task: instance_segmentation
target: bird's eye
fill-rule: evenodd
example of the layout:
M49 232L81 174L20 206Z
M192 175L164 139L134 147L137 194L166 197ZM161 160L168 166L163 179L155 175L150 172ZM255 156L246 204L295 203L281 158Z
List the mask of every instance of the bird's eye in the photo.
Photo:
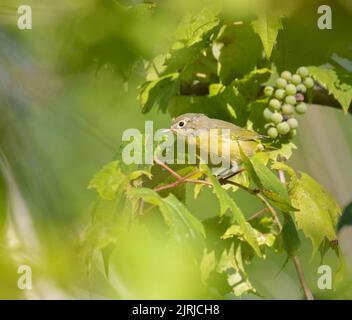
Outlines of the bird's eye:
M181 129L185 124L185 122L184 121L180 121L178 124Z

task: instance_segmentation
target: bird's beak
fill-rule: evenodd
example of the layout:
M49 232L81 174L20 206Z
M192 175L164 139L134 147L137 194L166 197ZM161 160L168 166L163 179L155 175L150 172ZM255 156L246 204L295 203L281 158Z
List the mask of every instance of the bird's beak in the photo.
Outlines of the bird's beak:
M171 129L164 129L160 132L165 133L167 133L173 130Z

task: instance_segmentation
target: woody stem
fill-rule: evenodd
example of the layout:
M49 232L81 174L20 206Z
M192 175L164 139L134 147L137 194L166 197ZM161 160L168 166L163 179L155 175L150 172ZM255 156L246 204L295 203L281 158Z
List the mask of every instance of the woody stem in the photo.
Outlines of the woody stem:
M295 255L292 259L301 285L305 296L307 301L308 300L314 300L314 298L311 289L310 289L306 280L304 274L300 259L298 255ZM285 174L283 170L278 170L278 173L280 181L285 185L286 185L286 179Z

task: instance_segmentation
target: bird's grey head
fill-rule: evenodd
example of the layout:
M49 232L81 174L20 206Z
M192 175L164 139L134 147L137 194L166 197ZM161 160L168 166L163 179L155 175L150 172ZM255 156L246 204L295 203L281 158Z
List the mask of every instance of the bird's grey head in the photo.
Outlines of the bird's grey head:
M201 128L203 121L201 121L209 118L203 114L197 113L185 113L187 114L183 114L172 120L171 129L171 131L182 134L184 132L200 129L203 129Z

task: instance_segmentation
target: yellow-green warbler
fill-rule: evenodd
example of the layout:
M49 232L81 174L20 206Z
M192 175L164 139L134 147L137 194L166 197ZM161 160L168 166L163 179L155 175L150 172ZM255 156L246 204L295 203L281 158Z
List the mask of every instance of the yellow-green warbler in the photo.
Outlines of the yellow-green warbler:
M264 149L259 140L265 137L255 132L239 127L229 122L217 119L210 118L203 114L197 113L186 113L172 120L171 131L186 138L187 143L195 145L197 149L204 152L212 159L228 160L231 171L237 171L238 167L241 162L241 158L240 147L247 157L252 157L255 153Z

